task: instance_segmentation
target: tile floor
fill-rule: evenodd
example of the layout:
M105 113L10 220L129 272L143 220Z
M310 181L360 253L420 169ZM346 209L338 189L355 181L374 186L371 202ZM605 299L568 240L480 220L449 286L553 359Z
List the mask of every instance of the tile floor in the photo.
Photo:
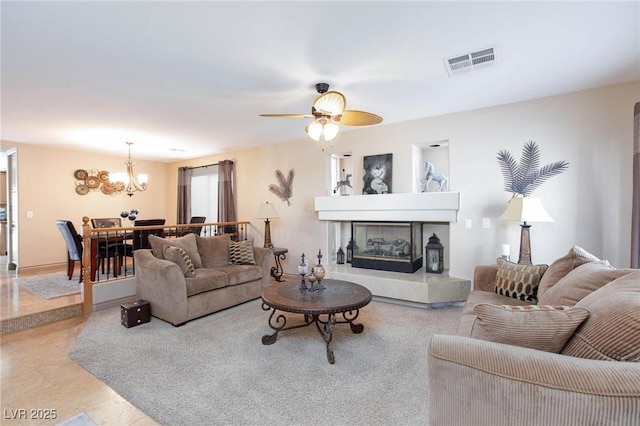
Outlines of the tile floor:
M86 413L99 425L132 425L141 426L159 424L125 400L110 388L67 357L67 353L84 325L87 317L81 316L0 336L0 398L1 402L0 425L54 425L82 411ZM0 264L0 312L2 318L23 315L69 304L78 303L80 295L45 301L14 284L15 272L6 270L6 265ZM21 272L20 276L60 271L60 268L48 268L33 272ZM56 419L42 419L36 417L46 415L53 416L54 410Z

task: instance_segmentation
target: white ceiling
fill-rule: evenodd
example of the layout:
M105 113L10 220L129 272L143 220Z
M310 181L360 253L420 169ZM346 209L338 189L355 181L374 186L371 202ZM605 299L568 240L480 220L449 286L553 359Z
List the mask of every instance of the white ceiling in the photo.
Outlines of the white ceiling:
M345 94L348 109L364 110L383 116L385 124L570 92L640 79L640 1L541 2L390 2L210 2L1 2L1 138L6 141L55 145L126 155L126 141L133 141L133 158L167 161L196 157L239 148L303 138L306 119L259 118L259 113L309 113L315 94L314 84L323 81ZM490 46L497 46L496 66L449 78L442 59Z

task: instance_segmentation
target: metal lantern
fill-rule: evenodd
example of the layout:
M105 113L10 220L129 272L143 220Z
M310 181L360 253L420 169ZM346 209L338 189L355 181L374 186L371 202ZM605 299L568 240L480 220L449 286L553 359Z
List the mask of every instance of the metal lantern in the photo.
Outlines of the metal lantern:
M441 274L444 269L444 249L439 239L435 233L429 238L429 239L427 244L425 248L426 253L426 261L425 272L432 273L436 273Z
M345 254L342 248L343 247L340 247L337 252L337 264L344 264L345 262Z
M354 241L350 240L347 246L346 255L346 262L350 264L352 263L353 255L353 242Z

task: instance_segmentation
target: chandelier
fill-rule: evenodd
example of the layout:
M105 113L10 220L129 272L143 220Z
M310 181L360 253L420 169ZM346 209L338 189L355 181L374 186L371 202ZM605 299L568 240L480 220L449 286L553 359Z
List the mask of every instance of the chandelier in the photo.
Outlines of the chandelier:
M111 180L114 185L115 191L119 193L126 192L130 197L137 191L141 192L147 189L148 174L138 174L137 179L134 173L134 164L131 158L131 146L134 142L126 142L128 145L128 159L126 163L126 173L122 172L111 174L112 178Z

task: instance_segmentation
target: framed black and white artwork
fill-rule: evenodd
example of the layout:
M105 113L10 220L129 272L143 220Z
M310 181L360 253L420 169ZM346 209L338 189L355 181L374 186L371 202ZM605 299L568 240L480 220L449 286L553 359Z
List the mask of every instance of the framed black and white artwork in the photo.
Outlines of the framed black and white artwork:
M368 156L363 156L363 194L385 194L392 193L392 178L393 154L389 153L390 154L384 154Z

